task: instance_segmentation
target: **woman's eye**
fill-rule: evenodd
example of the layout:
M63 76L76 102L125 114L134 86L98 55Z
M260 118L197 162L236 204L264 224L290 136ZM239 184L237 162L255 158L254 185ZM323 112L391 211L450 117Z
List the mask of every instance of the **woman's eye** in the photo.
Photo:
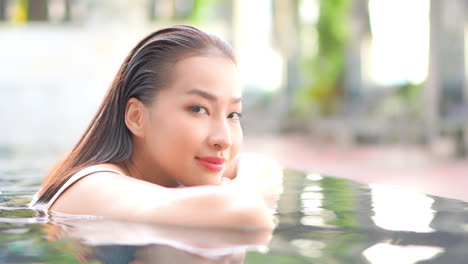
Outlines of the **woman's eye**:
M228 118L236 120L240 120L242 116L242 114L238 112L232 112L234 113L230 113L228 116Z
M198 114L207 114L208 112L206 108L202 106L191 106L189 107L190 111L191 111Z

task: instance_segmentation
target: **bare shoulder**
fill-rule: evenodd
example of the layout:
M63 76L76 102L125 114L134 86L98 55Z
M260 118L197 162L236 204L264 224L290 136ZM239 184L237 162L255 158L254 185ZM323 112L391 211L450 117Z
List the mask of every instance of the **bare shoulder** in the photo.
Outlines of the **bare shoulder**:
M52 206L51 210L63 213L70 214L99 215L109 215L106 211L113 207L116 203L121 204L123 200L127 204L144 198L145 193L152 193L154 195L160 192L162 193L165 188L124 175L119 174L112 172L103 171L94 173L82 178L73 184L63 192ZM105 166L119 171L123 173L117 166Z

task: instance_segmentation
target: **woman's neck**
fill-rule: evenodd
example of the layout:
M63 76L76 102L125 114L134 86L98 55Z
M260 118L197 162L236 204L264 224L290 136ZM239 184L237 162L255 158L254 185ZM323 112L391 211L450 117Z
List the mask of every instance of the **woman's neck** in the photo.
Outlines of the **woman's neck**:
M141 156L138 151L134 151L129 161L122 165L126 172L128 176L138 179L156 184L165 187L179 187L180 185L175 179L160 169L157 165Z

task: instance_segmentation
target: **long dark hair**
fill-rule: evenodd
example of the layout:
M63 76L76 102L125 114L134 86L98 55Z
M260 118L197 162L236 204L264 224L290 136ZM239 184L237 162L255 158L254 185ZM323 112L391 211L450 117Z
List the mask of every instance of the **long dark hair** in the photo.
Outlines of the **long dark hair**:
M206 33L194 27L183 25L177 25L158 30L143 38L131 51L124 61L116 75L105 97L93 119L73 149L49 171L41 187L37 204L47 203L67 180L78 171L86 167L102 163L126 164L132 155L132 135L125 123L125 116L126 104L130 98L136 98L146 105L151 103L158 90L164 87L170 80L170 66L179 60L189 56L214 54L228 57L235 63L233 51L229 44L217 37Z

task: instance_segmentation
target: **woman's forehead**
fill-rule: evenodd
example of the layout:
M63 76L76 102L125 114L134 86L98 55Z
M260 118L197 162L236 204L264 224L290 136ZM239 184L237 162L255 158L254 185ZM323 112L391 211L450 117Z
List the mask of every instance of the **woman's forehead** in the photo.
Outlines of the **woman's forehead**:
M171 72L172 81L166 92L176 95L186 95L190 96L203 94L216 97L221 99L226 97L233 98L238 98L242 95L238 74L237 67L231 59L221 56L195 56L180 60L172 69Z

